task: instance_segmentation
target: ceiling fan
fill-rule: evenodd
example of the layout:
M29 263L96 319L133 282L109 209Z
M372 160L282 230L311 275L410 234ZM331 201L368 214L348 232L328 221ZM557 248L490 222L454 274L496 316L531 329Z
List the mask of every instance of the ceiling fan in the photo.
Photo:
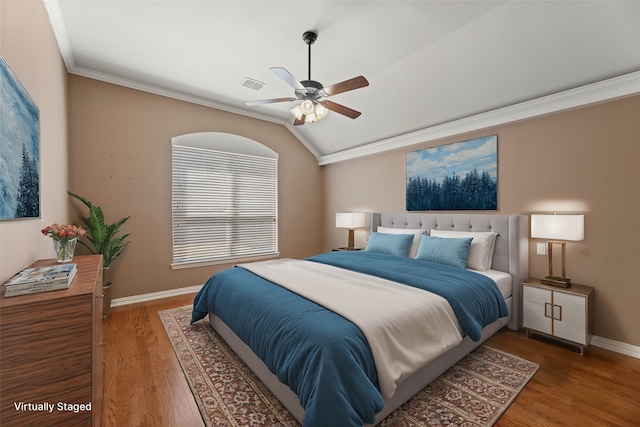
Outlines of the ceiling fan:
M308 46L308 80L298 81L289 71L282 67L271 67L270 70L295 89L295 97L287 97L250 101L246 102L246 106L252 106L282 102L303 101L290 111L295 117L294 125L301 125L307 122L315 122L325 117L329 110L333 111L353 119L359 117L361 113L350 108L326 99L334 95L368 86L369 84L365 77L360 76L326 87L320 83L311 79L311 46L317 39L317 33L313 31L307 31L302 35L303 40Z

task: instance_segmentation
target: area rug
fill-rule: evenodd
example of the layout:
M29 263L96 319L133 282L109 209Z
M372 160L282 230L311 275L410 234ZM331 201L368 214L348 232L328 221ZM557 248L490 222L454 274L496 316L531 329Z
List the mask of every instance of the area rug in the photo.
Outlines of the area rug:
M207 426L300 426L298 422L218 335L209 324L206 318L190 326L191 306L158 312L160 317ZM497 421L538 370L539 365L483 345L472 352L427 386L414 397L392 413L380 423L380 427L437 426L491 426Z

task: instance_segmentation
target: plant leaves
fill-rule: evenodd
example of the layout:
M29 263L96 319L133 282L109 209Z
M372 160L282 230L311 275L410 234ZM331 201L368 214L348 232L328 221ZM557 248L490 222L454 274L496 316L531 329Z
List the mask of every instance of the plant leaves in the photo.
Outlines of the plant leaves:
M93 248L83 241L79 242L84 246L93 254L102 254L105 268L109 266L122 252L129 243L124 241L130 234L126 234L116 238L113 237L119 232L121 226L131 217L129 216L125 217L110 225L105 223L104 216L100 207L93 204L81 196L67 191L69 195L77 199L89 207L89 218L82 218L82 222L86 225L88 232L84 237L93 247Z
M67 191L67 194L79 200L84 203L87 207L91 208L92 205L93 204L81 196L78 195Z
M96 250L98 253L102 253L103 248L108 239L107 227L106 227L103 214L101 210L98 206L92 205L90 209L89 216L89 223L91 232L91 236L93 240L93 244L96 246Z

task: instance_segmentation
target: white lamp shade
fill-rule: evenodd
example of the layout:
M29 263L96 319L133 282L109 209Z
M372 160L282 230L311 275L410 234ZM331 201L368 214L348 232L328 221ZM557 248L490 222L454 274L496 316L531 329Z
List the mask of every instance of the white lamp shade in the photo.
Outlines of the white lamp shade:
M545 214L541 215L531 215L531 238L538 238L558 240L579 241L584 240L584 215L558 215Z
M301 103L290 110L290 111L298 120L302 120L303 116L305 122L315 122L324 118L327 114L329 110L323 105L317 102L314 102L308 99L304 99Z
M365 213L336 213L336 228L346 228L350 229L361 228L365 226Z
M317 120L319 120L325 117L327 114L329 110L321 104L317 104L315 108L315 113L317 117Z

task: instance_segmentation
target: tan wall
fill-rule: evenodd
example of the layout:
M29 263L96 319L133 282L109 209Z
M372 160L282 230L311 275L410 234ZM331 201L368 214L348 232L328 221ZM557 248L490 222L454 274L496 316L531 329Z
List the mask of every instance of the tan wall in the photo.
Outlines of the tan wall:
M67 141L67 117L66 94L67 76L45 8L41 2L13 1L0 1L0 53L38 107L40 112L41 208L41 219L7 220L0 222L0 283L38 259L55 257L51 239L41 235L40 230L52 222L65 222L69 221L66 191L68 178Z
M322 243L321 170L312 154L283 126L110 84L72 75L69 79L70 151L70 191L81 195L101 207L109 224L125 216L132 215L122 230L131 233L131 243L120 258L112 264L113 298L130 296L202 284L212 274L228 265L172 270L171 201L171 138L183 134L208 131L238 134L264 144L279 154L279 248L283 257L302 257L319 253ZM73 214L86 216L86 209L81 203L74 203Z
M638 309L640 302L640 279L638 273L640 246L640 95L592 106L444 139L409 148L330 165L323 167L325 206L325 249L344 245L347 231L335 228L334 214L340 211L362 211L405 212L405 171L406 153L416 149L444 144L492 134L498 134L499 181L499 212L504 214L558 211L585 212L585 240L567 244L567 274L574 282L593 286L595 290L595 335L639 346ZM547 274L547 257L536 255L535 243L543 240L532 240L530 247L530 274L537 277ZM357 230L356 242L363 246L366 230Z

